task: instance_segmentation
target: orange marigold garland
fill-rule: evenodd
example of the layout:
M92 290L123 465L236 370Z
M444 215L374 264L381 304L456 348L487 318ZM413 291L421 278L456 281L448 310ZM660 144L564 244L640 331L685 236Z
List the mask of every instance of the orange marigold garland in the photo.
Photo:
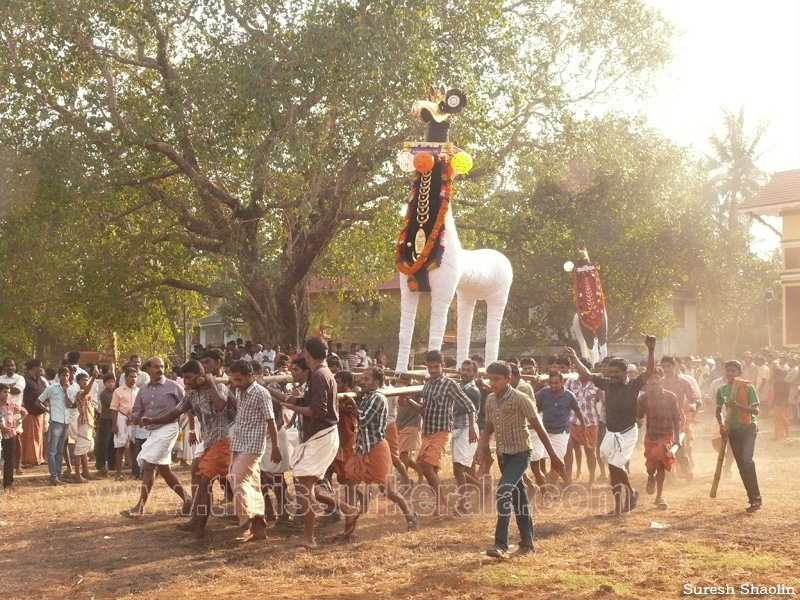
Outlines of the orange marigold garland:
M452 191L453 170L449 162L449 157L439 156L435 168L441 169L441 185L438 196L440 204L431 230L427 237L423 250L417 255L415 260L409 260L407 249L412 243L410 233L416 214L419 191L420 174L416 176L409 198L407 211L396 249L396 267L407 276L407 284L412 291L430 291L427 276L428 272L436 268L441 262L444 250L445 218L449 207Z

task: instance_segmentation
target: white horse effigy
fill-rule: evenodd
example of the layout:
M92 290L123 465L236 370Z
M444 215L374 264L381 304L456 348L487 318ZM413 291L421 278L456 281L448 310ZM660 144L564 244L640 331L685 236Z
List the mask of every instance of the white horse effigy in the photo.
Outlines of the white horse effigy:
M576 313L573 319L572 330L578 340L582 356L587 357L593 365L604 358L607 354L607 335L608 323L604 295L599 272L599 266L589 260L587 248L582 241L577 246L577 261L575 265L568 261L564 266L565 270L573 272L573 297L576 308Z
M470 251L461 247L450 206L454 173L467 173L472 165L471 157L449 142L449 130L452 116L460 111L466 103L465 95L458 90L438 91L430 87L430 101L415 102L411 114L428 123L426 142L407 142L398 162L404 171L415 173L403 226L396 250L396 265L403 276L401 280L401 314L397 371L408 370L412 337L421 293L430 292L431 308L428 350L441 350L448 311L453 298L457 294L457 359L459 364L468 357L475 304L479 299L487 302L486 342L484 354L487 365L498 357L501 324L513 276L511 264L505 256L495 250L485 249Z

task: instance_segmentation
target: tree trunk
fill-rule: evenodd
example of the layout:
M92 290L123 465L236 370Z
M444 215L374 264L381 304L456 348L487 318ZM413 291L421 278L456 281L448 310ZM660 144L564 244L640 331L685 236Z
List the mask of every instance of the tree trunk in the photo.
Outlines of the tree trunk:
M302 345L309 328L310 308L308 289L308 278L303 278L297 285L292 286L282 283L276 287L275 301L276 329L276 341L282 345L292 345L299 349Z

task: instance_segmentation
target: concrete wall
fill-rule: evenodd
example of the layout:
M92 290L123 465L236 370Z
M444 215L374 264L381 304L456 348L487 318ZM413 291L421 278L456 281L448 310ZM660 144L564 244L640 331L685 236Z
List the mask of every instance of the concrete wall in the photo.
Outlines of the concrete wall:
M783 327L782 346L800 348L800 265L796 256L800 250L800 210L794 209L781 212L782 222L782 269L781 276L783 299Z

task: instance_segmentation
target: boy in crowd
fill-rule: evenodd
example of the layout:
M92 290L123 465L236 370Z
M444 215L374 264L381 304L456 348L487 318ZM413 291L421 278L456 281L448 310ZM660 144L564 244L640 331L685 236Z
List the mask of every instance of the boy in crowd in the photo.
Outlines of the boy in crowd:
M116 454L115 460L116 464L116 481L122 481L122 466L123 456L128 464L133 466L132 446L135 438L133 424L133 419L131 414L138 391L136 384L137 370L132 367L128 367L123 371L122 385L113 391L110 406L113 441Z
M107 476L110 469L115 467L115 448L113 444L113 422L111 408L111 403L113 399L113 393L116 386L116 376L112 373L106 373L102 379L102 389L99 395L100 413L98 421L98 425L95 452L95 462L96 470L103 476Z
M14 481L17 428L28 412L24 409L10 401L10 385L0 382L0 431L2 435L2 455L4 460L3 479L3 489L6 490L12 487Z
M488 366L486 370L492 392L486 400L486 425L482 433L475 459L479 464L488 452L492 435L496 437L497 460L501 473L497 488L497 521L493 546L486 551L487 556L503 559L508 557L508 538L511 514L514 514L521 538L519 547L515 554L520 557L534 552L533 527L523 476L530 462L531 448L527 424L531 424L548 452L554 470L563 474L565 466L553 448L549 438L537 418L536 406L531 399L511 386L511 370L506 362L496 361Z

